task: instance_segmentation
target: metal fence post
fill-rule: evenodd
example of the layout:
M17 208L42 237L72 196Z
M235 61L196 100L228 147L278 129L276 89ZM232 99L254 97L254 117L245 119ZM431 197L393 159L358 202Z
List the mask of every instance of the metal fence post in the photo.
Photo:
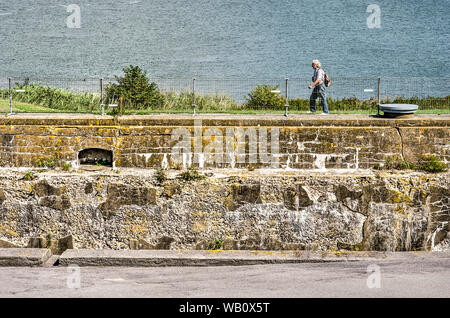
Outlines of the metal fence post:
M195 78L193 78L192 88L193 94L193 116L195 116L196 112L196 106L195 91Z
M100 78L100 96L101 108L102 116L106 115L105 114L103 99L103 78Z
M377 106L377 115L380 115L380 111L381 95L381 77L378 77L378 89Z
M11 78L8 78L9 92L9 97L10 107L10 111L9 115L12 115L13 114L12 99L12 91Z
M288 117L288 109L289 105L288 98L288 78L286 78L285 81L285 100L286 98L285 105L285 112L284 116L287 117Z

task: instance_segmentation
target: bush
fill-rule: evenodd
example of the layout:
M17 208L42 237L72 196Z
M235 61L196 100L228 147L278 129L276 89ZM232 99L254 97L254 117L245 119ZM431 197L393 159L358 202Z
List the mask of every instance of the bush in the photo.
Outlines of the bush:
M270 109L275 110L280 109L284 109L285 103L285 98L277 93L272 93L273 90L278 90L278 86L258 85L255 89L251 90L248 96L245 103L244 108L251 109Z
M289 109L292 110L305 111L309 111L310 109L310 103L309 99L297 98L293 99L290 99L289 102Z
M198 179L202 179L206 177L205 176L200 174L199 173L198 171L191 167L191 168L183 172L179 175L181 179L185 180L186 181L190 181Z
M118 84L112 83L108 84L105 89L106 95L106 99L108 103L118 103L120 108L121 112L126 108L131 109L157 109L162 107L163 103L163 97L158 88L156 82L149 83L146 72L142 70L139 66L130 65L122 70L126 74L122 77L115 76L115 78Z
M24 180L32 180L36 178L36 177L32 171L29 171L25 173L23 177Z
M52 158L48 158L40 157L40 158L35 160L35 166L39 167L40 168L46 168L51 169L55 168L58 162L57 163L57 158L53 157Z
M373 167L377 170L386 169L390 170L394 169L399 170L406 170L408 169L422 171L433 173L443 172L448 169L447 164L443 163L438 157L433 155L423 157L417 164L410 163L400 158L395 156L386 158L384 165L377 164Z
M65 171L69 171L72 167L72 165L70 163L66 162L64 162L61 167L63 167L61 168Z
M209 242L208 250L217 250L222 249L223 245L223 240L221 239L213 239L213 240Z
M384 168L388 169L405 170L411 169L415 169L415 168L414 164L409 163L406 161L398 157L387 157L384 166Z
M437 156L431 155L430 156L426 156L422 158L419 162L418 167L421 170L428 172L434 173L443 172L447 170L447 165L441 161L440 160Z
M155 176L158 184L160 185L164 183L167 179L167 176L165 170L161 169L160 169L156 171Z
M415 104L419 106L419 108L434 108L445 109L450 107L450 94L449 96L441 97L430 97L432 96L424 97L412 97L408 98L402 97L395 97L392 103L407 104ZM390 102L389 99L388 102Z

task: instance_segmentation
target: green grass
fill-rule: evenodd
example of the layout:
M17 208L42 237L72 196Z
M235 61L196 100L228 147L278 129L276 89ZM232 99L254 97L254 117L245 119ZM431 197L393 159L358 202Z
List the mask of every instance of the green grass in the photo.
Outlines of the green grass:
M99 104L98 110L92 111L79 111L59 109L55 109L23 102L13 101L13 112L20 113L86 113L101 114L101 109ZM224 110L216 108L210 109L203 108L205 109L196 110L197 113L216 113L239 114L284 114L284 110L263 110L241 109L226 109ZM123 114L133 114L140 115L166 113L180 114L181 113L192 113L192 107L177 109L170 107L171 108L158 110L157 109L137 110L126 110ZM331 114L363 114L374 115L377 113L376 109L371 110L363 109L361 110L350 110L330 111ZM446 109L419 109L415 114L450 114L450 108ZM0 113L9 113L10 109L9 104L9 100L5 99L0 99ZM289 110L288 114L305 114L307 111ZM320 106L318 109L318 115L320 112ZM106 110L108 112L107 107Z
M424 171L430 173L436 173L443 172L448 170L448 165L442 161L438 156L432 155L422 157L417 163L408 162L403 159L397 156L387 157L384 164L376 164L373 169L380 170L384 169L391 170L409 170Z
M420 109L415 113L420 114L450 114L450 108L448 109L424 109L422 110Z
M56 109L50 108L43 106L26 103L23 102L13 101L13 112L16 113L88 113L85 111L77 111L61 109ZM9 100L0 99L0 113L9 113L10 109ZM100 105L98 111L90 111L89 113L97 114L101 114Z
M62 112L64 111L49 108L42 106L25 103L21 102L13 101L13 112L38 113L53 113ZM0 113L9 113L10 109L9 100L0 99Z

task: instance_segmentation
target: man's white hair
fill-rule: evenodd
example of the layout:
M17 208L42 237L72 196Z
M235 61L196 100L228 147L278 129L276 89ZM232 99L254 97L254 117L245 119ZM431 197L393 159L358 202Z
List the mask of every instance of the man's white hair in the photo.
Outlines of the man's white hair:
M322 66L319 60L316 59L312 61L312 65L313 64L319 68L322 68Z

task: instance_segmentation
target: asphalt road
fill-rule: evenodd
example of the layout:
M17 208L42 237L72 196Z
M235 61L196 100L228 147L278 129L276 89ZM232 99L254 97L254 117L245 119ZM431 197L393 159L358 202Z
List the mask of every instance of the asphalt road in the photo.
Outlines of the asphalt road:
M109 267L86 267L78 268L59 267L43 268L39 267L15 268L10 267L0 268L0 297L182 297L244 298L262 297L266 298L293 297L450 297L450 258L433 258L416 260L393 260L374 263L364 261L358 262L275 265L268 265L225 267L173 267L151 268Z

